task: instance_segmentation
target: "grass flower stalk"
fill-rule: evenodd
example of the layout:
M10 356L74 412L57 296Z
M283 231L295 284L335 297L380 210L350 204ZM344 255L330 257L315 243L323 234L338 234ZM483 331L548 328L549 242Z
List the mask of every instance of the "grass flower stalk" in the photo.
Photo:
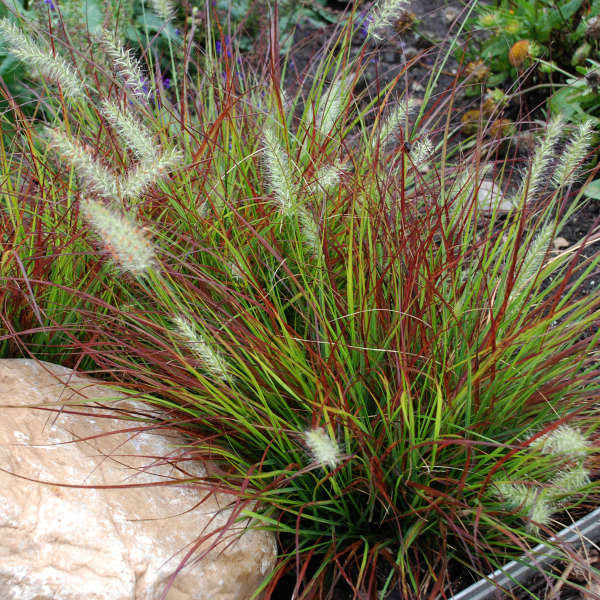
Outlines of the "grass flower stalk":
M231 377L229 372L227 363L221 353L210 344L200 335L195 330L190 320L180 316L173 317L173 319L178 335L184 340L186 344L200 361L205 370L213 377L224 382L230 381Z
M583 459L591 452L591 446L590 442L584 434L578 429L569 425L560 425L554 430L537 438L531 445L533 448L539 448L542 453L554 456L570 459Z
M369 25L367 31L367 36L379 40L383 40L383 35L381 30L392 25L395 19L398 18L398 12L407 6L407 0L384 0L375 10L374 14L371 16Z
M152 9L163 21L170 22L173 18L175 14L175 7L173 3L169 0L150 0L150 2Z
M51 49L43 49L39 46L17 27L18 26L7 18L2 18L0 22L0 32L6 43L9 52L28 66L38 70L42 76L56 84L60 85L66 100L76 100L82 98L85 94L85 87L83 82L70 65L62 58L53 55Z
M61 159L69 163L91 192L107 198L117 198L119 194L119 186L115 177L109 170L92 156L89 149L83 147L62 131L57 129L48 129L47 133L51 144Z
M316 428L308 430L304 433L304 440L311 454L313 461L324 468L335 469L340 463L340 453L338 445L336 441L332 439L324 428Z
M535 152L529 170L529 177L524 179L520 190L518 196L514 199L513 203L518 206L526 191L525 203L531 202L540 189L545 179L546 171L556 156L555 149L555 145L562 133L564 125L562 118L556 117L549 122L546 132Z
M153 140L153 136L146 126L131 114L123 110L110 100L105 100L102 104L102 113L128 147L139 159L149 162L160 160L156 145Z
M345 98L344 82L343 78L338 77L321 96L320 101L317 107L316 118L316 125L321 134L325 136L330 135L342 113L344 96Z
M333 189L339 182L342 169L341 165L328 165L318 170L315 175L315 182L311 188L313 192L327 192Z
M125 49L117 38L107 30L103 30L99 38L99 40L107 55L112 61L115 69L125 84L137 98L145 101L149 98L150 92L146 78L142 71L139 63L132 55L129 51Z
M84 217L90 224L102 241L105 247L123 270L139 276L155 267L155 253L154 246L132 219L107 207L95 200L86 199L81 202L81 210Z
M381 123L377 135L374 139L374 142L384 145L391 139L393 134L404 124L407 117L411 110L416 106L416 102L411 97L406 100L400 100L386 118Z
M283 147L282 147L272 126L266 125L264 130L263 141L264 163L267 176L283 215L288 216L293 215L296 202L296 187L293 182L288 156Z
M155 183L183 161L183 154L179 149L175 148L163 152L153 159L151 158L140 161L130 172L124 180L121 187L121 193L124 198L133 198L138 196L144 192L147 188Z
M581 124L570 142L565 149L555 170L552 178L553 182L557 187L569 185L576 179L578 168L588 152L594 131L592 120L588 120Z
M555 232L555 228L553 223L549 222L542 225L537 235L531 244L525 255L523 262L514 282L510 295L510 302L514 302L527 287L528 283L538 275L543 264L544 259Z

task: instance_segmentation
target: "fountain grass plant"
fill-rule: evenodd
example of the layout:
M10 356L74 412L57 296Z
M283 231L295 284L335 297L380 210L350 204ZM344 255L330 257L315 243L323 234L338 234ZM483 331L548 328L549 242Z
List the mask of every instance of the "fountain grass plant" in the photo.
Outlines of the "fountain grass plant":
M560 524L553 513L598 504L599 486L587 478L598 436L598 330L600 295L579 293L585 278L597 269L600 257L582 258L593 233L566 252L553 252L552 240L583 200L571 181L588 152L589 126L570 136L579 156L563 158L558 143L564 126L551 121L515 186L514 209L507 215L478 206L478 187L490 171L505 188L515 176L513 160L496 160L497 144L475 140L466 155L456 144L452 108L457 88L434 95L435 82L452 48L441 52L422 104L403 89L404 75L377 90L358 91L367 56L368 41L356 59L349 54L356 21L352 12L321 61L309 66L295 91L279 62L277 31L272 31L269 69L255 71L241 58L217 54L210 39L194 79L182 78L175 103L152 75L130 59L131 74L73 51L85 76L85 97L66 98L48 81L45 127L18 117L21 137L2 153L4 231L2 262L4 339L46 359L49 351L39 344L55 344L55 361L86 366L129 395L164 409L164 422L187 435L186 452L214 463L201 488L231 494L229 525L244 518L276 533L280 559L261 587L267 598L385 598L394 591L404 598L447 597L458 590L457 571L465 585L548 537ZM586 440L577 456L548 450L549 440L566 426ZM552 507L535 503L534 493L551 488ZM584 475L558 481L556 475L578 470ZM214 546L226 535L226 527L211 534ZM202 537L180 566L195 559ZM133 82L149 81L143 95Z

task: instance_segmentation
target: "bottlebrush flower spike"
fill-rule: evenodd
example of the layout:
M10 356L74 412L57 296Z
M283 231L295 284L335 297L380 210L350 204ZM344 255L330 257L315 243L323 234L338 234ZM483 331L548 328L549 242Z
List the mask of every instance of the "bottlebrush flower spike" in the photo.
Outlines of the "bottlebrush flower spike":
M535 151L530 167L529 176L524 178L522 185L518 194L511 202L518 206L522 197L523 193L527 190L526 202L530 202L546 178L546 169L555 157L554 147L562 133L564 123L561 117L557 117L549 122L546 133Z
M112 60L116 70L125 83L137 97L143 100L147 100L150 94L150 92L147 81L137 60L133 57L129 51L124 49L120 41L112 34L108 30L103 30L100 36L99 40L106 53Z
M150 3L154 12L163 20L168 22L172 20L175 14L175 8L173 4L170 0L150 0Z
M326 431L322 428L316 428L306 431L304 434L305 441L310 451L314 461L322 466L326 466L332 469L338 466L340 459L340 452L336 441L332 439Z
M572 459L583 459L589 454L591 446L590 442L581 431L569 425L560 425L553 431L543 435L535 440L530 446L540 449L543 453L559 457L567 460Z
M180 316L176 316L173 320L179 334L194 353L200 360L203 366L212 376L223 381L229 381L231 378L228 370L227 363L223 356L195 331L191 322Z
M265 159L265 166L269 180L277 201L280 205L282 214L289 216L293 213L295 202L296 191L291 177L289 161L287 154L279 142L276 134L272 126L267 124L265 128L263 139L263 148Z
M60 85L65 97L70 100L84 96L85 85L65 60L52 54L49 49L43 49L30 39L12 22L8 18L0 19L0 33L3 37L11 54L24 62L27 66L38 69L41 74L49 80Z
M578 493L583 488L590 483L589 471L581 465L578 466L561 472L552 480L553 495L570 495Z
M384 121L380 125L378 135L374 138L374 142L378 141L383 146L398 128L398 127L403 125L406 118L409 113L417 104L413 98L409 98L408 100L404 99L400 100Z
M382 40L383 36L380 34L380 30L393 24L394 19L398 17L398 11L407 5L407 0L385 0L372 16L367 32L367 37L372 37L378 40Z
M538 486L530 486L506 482L500 482L495 484L496 494L513 510L520 509L527 513L527 517L533 522L528 523L527 527L530 531L534 531L538 529L538 524L544 526L549 524L551 516L557 510L556 506L550 503L545 496L542 489Z
M117 198L119 194L119 186L113 174L92 156L91 153L77 142L71 139L63 132L57 129L48 129L47 133L51 143L60 157L71 165L78 175L87 185L89 190L106 198Z
M121 138L139 159L151 161L158 161L159 157L156 144L154 143L152 134L139 120L109 100L105 100L102 104L102 113Z
M577 174L578 167L585 157L589 149L594 131L593 126L593 121L589 120L581 124L567 147L561 156L560 161L553 175L553 183L557 186L566 186L573 182Z
M119 265L125 270L135 275L141 275L154 266L155 262L155 252L152 244L134 222L126 216L108 208L99 202L90 199L81 201L81 210L84 217L91 225L103 242L105 246Z
M325 136L330 135L336 124L342 112L343 100L345 95L344 82L342 78L338 78L332 83L326 91L324 91L320 99L317 109L316 124L319 131Z
M130 172L122 185L121 192L124 198L135 197L139 195L147 188L170 171L183 160L183 155L181 151L177 149L172 149L162 153L154 158L146 159L139 162Z

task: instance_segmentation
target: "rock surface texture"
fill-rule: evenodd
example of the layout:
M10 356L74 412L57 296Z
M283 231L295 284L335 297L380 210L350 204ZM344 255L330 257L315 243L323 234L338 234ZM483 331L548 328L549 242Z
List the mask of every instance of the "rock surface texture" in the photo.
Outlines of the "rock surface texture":
M5 600L159 600L170 577L198 537L226 523L228 512L218 510L228 503L226 496L212 497L201 503L206 493L196 486L187 484L102 489L77 486L114 486L169 481L186 476L171 463L158 460L164 456L182 456L181 440L159 432L139 431L145 424L107 417L107 411L92 405L72 406L86 398L106 398L105 406L132 408L132 401L114 401L115 392L93 380L75 375L69 369L27 359L0 360L0 599ZM166 597L170 600L243 600L250 597L276 560L275 540L265 532L236 530L240 538L232 544L232 533L200 561L193 561L178 574ZM202 474L202 466L190 461L179 464L187 473ZM129 429L127 433L111 434L116 429ZM70 404L60 413L59 406ZM44 404L44 408L25 407Z

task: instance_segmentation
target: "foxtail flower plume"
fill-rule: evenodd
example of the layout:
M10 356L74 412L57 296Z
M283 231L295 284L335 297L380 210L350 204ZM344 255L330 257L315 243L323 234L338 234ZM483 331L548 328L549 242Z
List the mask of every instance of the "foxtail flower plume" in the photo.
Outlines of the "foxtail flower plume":
M112 59L115 69L134 95L143 100L147 100L150 93L146 79L137 60L131 54L128 50L124 49L121 43L116 37L106 30L103 30L99 39L108 56Z
M543 525L548 525L552 514L557 511L557 507L548 501L539 486L531 486L506 482L500 482L495 484L496 493L500 498L504 500L510 509L515 510L520 509L524 511L530 521L526 527L531 531L537 530L537 524Z
M230 381L230 376L226 361L222 355L215 349L200 335L195 330L191 322L185 318L177 316L172 319L179 335L185 341L188 346L200 360L206 371L214 377L223 381Z
M8 18L0 19L0 33L4 39L10 53L30 67L37 69L44 77L56 84L60 85L65 97L70 100L81 98L84 94L84 84L68 63L60 57L53 56L51 49L42 49L28 37L12 22Z
M106 248L117 262L124 270L136 275L141 275L153 267L155 263L155 252L152 244L133 220L120 213L108 208L99 202L87 199L81 202L81 210L84 217L91 225L103 242Z
M410 154L411 160L414 165L417 169L422 170L431 157L434 151L433 146L428 136L424 136L416 142L413 147Z
M48 129L48 135L51 143L60 157L71 165L75 170L77 174L86 184L89 190L106 198L114 198L118 197L118 184L113 174L99 162L92 157L90 151L81 146L79 143L71 139L63 131L56 129Z
M415 100L411 98L400 100L384 121L382 121L379 127L378 135L374 139L375 143L379 142L382 146L386 144L397 129L399 127L403 125L407 116L416 104Z
M524 179L517 197L512 203L518 206L522 197L523 193L527 190L526 202L531 201L543 183L545 174L547 168L555 157L554 147L561 134L564 123L559 116L549 122L546 133L537 148L532 159L529 172L529 176Z
M127 176L121 187L121 193L124 198L136 197L151 185L170 171L183 160L183 155L179 149L171 149L155 157L145 160L140 161Z
M340 455L339 448L336 441L331 438L324 428L315 428L304 432L304 440L310 451L314 461L324 467L326 466L332 469L338 466L340 459Z
M561 472L552 480L552 486L554 489L554 495L567 495L576 493L590 483L589 471L581 465Z
M591 447L590 442L580 430L569 425L560 425L554 430L537 438L531 445L534 448L538 448L545 454L551 455L567 459L583 459L589 454Z
M154 12L163 20L168 22L172 20L175 14L175 8L171 0L150 0L150 3Z
M316 126L323 135L329 135L332 131L342 112L344 93L344 83L343 78L338 77L321 96L317 109L316 118Z
M339 182L341 173L344 168L340 165L327 165L318 170L315 175L315 182L311 188L312 193L322 191L326 192L334 188Z
M292 214L294 210L296 190L292 180L289 161L287 154L281 145L272 126L266 124L263 139L263 148L265 160L265 166L272 189L280 206L282 214L288 216Z
M539 272L542 266L543 261L555 231L554 224L550 222L543 225L540 229L536 237L533 241L524 258L523 263L514 283L510 296L511 301L516 299L527 286L527 285Z
M315 253L319 251L320 247L320 241L319 228L317 223L310 212L303 206L298 206L296 209L301 233L306 243Z
M114 103L109 100L105 100L102 104L102 113L118 134L127 145L133 152L137 158L148 161L155 161L159 158L152 134L140 121L131 114L123 110Z
M580 164L584 159L589 149L594 131L592 121L588 120L580 125L577 131L561 156L559 163L553 175L553 183L557 186L566 186L572 183L577 175L577 171Z
M379 40L383 40L380 30L393 24L394 20L398 17L398 11L405 7L407 4L407 0L384 0L375 11L370 21L367 32L367 37L371 37Z

